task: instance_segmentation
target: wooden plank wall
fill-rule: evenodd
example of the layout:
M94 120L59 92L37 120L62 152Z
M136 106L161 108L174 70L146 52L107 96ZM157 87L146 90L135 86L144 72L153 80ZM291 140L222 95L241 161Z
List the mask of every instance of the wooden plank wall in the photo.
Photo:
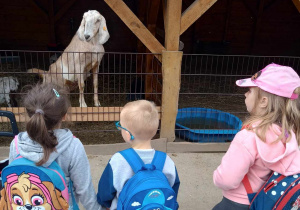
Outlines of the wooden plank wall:
M255 10L258 10L259 0L218 0L214 5L181 36L180 40L184 42L184 53L204 53L237 54L276 55L300 55L300 14L292 0L265 0L264 10L261 17L260 25L255 44L251 52L251 44L255 22ZM47 50L47 45L49 42L49 26L43 15L29 3L34 0L11 0L9 1L0 1L0 49L6 49ZM55 28L57 42L62 44L63 49L68 45L79 25L84 12L93 9L100 11L106 19L111 38L105 45L106 51L115 52L136 52L137 48L137 41L136 37L110 8L104 1L94 0L77 0L73 5L58 22ZM123 0L137 15L138 5L136 0ZM54 12L56 13L68 0L54 0ZM160 29L163 29L163 21L162 12L160 8L157 24ZM184 11L194 0L183 0L182 11ZM47 12L47 0L39 0L38 3ZM160 39L161 43L165 40ZM73 29L70 27L73 23ZM244 2L247 2L247 7Z

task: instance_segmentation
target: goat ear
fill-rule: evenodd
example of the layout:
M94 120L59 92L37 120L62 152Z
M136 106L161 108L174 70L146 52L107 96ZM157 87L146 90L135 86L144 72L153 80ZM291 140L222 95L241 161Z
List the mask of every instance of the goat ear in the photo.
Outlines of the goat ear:
M77 32L77 34L80 40L83 41L85 40L84 36L85 22L85 15L84 15L79 28Z
M102 15L101 17L99 29L99 42L101 45L107 42L107 41L110 37L109 33L107 29L106 22L105 18Z

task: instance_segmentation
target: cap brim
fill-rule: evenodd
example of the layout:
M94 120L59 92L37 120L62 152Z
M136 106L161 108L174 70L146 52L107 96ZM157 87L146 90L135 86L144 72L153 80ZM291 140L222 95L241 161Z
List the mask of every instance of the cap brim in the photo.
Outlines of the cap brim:
M254 87L258 86L256 84L252 82L251 78L247 78L249 79L244 79L238 80L236 81L236 85L240 87Z

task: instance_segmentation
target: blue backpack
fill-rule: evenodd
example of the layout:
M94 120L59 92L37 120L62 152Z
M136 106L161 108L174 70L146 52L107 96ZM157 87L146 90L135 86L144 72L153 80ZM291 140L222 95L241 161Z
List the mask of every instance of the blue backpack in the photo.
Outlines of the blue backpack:
M32 209L39 208L37 209L68 210L69 208L69 191L71 191L73 206L72 210L79 210L73 194L71 179L68 189L64 173L55 160L49 167L36 166L34 162L20 156L16 145L17 157L10 164L3 169L1 175L3 188L0 193L0 209L18 209L16 208ZM15 140L15 146L18 140L16 135Z
M132 148L125 150L121 151L120 153L126 160L131 167L135 174L132 178L128 180L121 191L118 199L117 210L158 210L178 210L178 204L176 200L176 195L174 191L170 185L166 177L162 172L166 158L166 153L158 151L155 151L155 155L151 164L144 164L142 160L136 152Z
M285 176L280 174L274 171L269 178L257 193L253 193L253 191L248 178L246 174L242 182L247 192L250 203L249 209L252 210L295 210L300 209L300 174L293 175L289 176Z

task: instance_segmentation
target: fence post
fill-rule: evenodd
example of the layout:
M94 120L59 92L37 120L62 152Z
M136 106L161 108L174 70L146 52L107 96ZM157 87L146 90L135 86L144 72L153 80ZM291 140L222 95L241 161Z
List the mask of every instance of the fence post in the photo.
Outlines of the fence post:
M179 95L181 78L181 65L183 52L179 51L162 51L162 69L163 79L162 102L162 112L161 123L160 138L167 138L169 142L175 140L175 125L178 108Z

